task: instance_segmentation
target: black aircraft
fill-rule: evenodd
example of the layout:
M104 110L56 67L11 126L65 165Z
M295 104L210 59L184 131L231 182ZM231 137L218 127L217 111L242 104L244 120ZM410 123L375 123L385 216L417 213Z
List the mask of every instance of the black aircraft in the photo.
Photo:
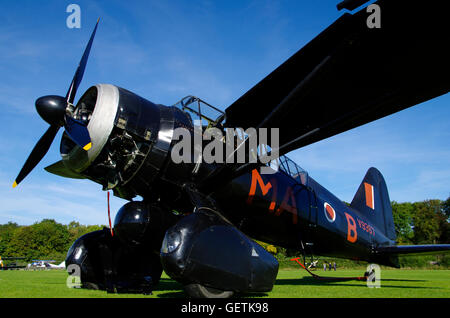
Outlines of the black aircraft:
M396 246L396 236L388 192L382 175L375 167L368 170L350 205L345 204L284 155L288 152L359 126L449 92L450 85L449 58L445 45L448 40L448 13L443 2L436 3L379 0L375 3L381 11L381 27L371 27L368 21L370 13L365 8L355 12L347 12L281 65L222 112L195 97L189 96L173 106L155 104L123 88L107 84L92 85L74 105L75 96L84 72L98 23L95 27L66 96L44 96L36 100L37 112L51 125L34 148L15 181L14 187L33 169L47 152L59 128L65 126L60 148L62 160L44 169L62 177L93 180L118 197L129 200L117 213L113 227L87 234L78 239L68 251L66 262L70 274L80 276L82 287L101 289L111 292L148 292L159 280L163 270L172 278L184 285L187 294L193 297L228 297L237 292L264 292L272 290L278 271L278 264L275 258L252 239L298 250L303 256L311 254L354 259L396 267L398 254L449 251L450 245ZM194 123L197 119L206 122L200 133L209 126L223 131L233 128L279 128L279 147L265 149L279 155L279 170L271 174L261 174L260 168L266 166L261 159L253 162L248 154L244 163L207 163L203 161L176 163L171 159L171 151L178 141L173 138L174 129L184 127L195 137ZM345 0L337 8L353 10L367 1ZM249 135L239 147L248 146ZM143 201L132 201L139 195Z

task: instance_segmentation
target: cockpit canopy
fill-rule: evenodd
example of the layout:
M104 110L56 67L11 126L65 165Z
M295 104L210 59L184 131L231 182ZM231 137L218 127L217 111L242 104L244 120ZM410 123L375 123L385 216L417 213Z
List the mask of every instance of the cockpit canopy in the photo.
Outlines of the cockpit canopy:
M225 120L225 113L219 109L211 105L199 98L191 95L185 97L175 104L173 106L178 108L185 112L189 113L193 121L198 120L201 122L202 126L211 127L216 126Z

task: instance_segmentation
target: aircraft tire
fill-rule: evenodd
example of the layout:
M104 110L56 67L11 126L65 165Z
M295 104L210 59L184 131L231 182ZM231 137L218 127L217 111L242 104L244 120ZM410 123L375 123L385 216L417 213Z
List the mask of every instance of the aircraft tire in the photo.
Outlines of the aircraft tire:
M232 291L225 291L209 287L204 286L200 284L189 284L184 286L186 293L192 298L229 298L233 296L234 292Z

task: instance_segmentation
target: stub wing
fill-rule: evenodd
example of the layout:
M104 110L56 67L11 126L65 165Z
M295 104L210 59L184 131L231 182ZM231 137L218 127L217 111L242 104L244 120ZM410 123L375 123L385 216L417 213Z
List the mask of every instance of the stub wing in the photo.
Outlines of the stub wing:
M67 168L64 164L62 160L59 161L51 165L44 168L47 172L63 177L67 178L80 179L85 179L85 177Z

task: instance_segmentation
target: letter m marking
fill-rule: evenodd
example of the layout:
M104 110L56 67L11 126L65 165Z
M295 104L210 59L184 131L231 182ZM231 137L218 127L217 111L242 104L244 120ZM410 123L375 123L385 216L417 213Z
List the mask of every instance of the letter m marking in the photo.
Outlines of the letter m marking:
M271 183L269 182L265 185L264 182L262 178L257 169L253 169L255 170L252 170L252 177L250 189L247 201L247 204L251 204L256 191L257 184L258 184L261 190L263 195L266 195L268 192L272 187Z

